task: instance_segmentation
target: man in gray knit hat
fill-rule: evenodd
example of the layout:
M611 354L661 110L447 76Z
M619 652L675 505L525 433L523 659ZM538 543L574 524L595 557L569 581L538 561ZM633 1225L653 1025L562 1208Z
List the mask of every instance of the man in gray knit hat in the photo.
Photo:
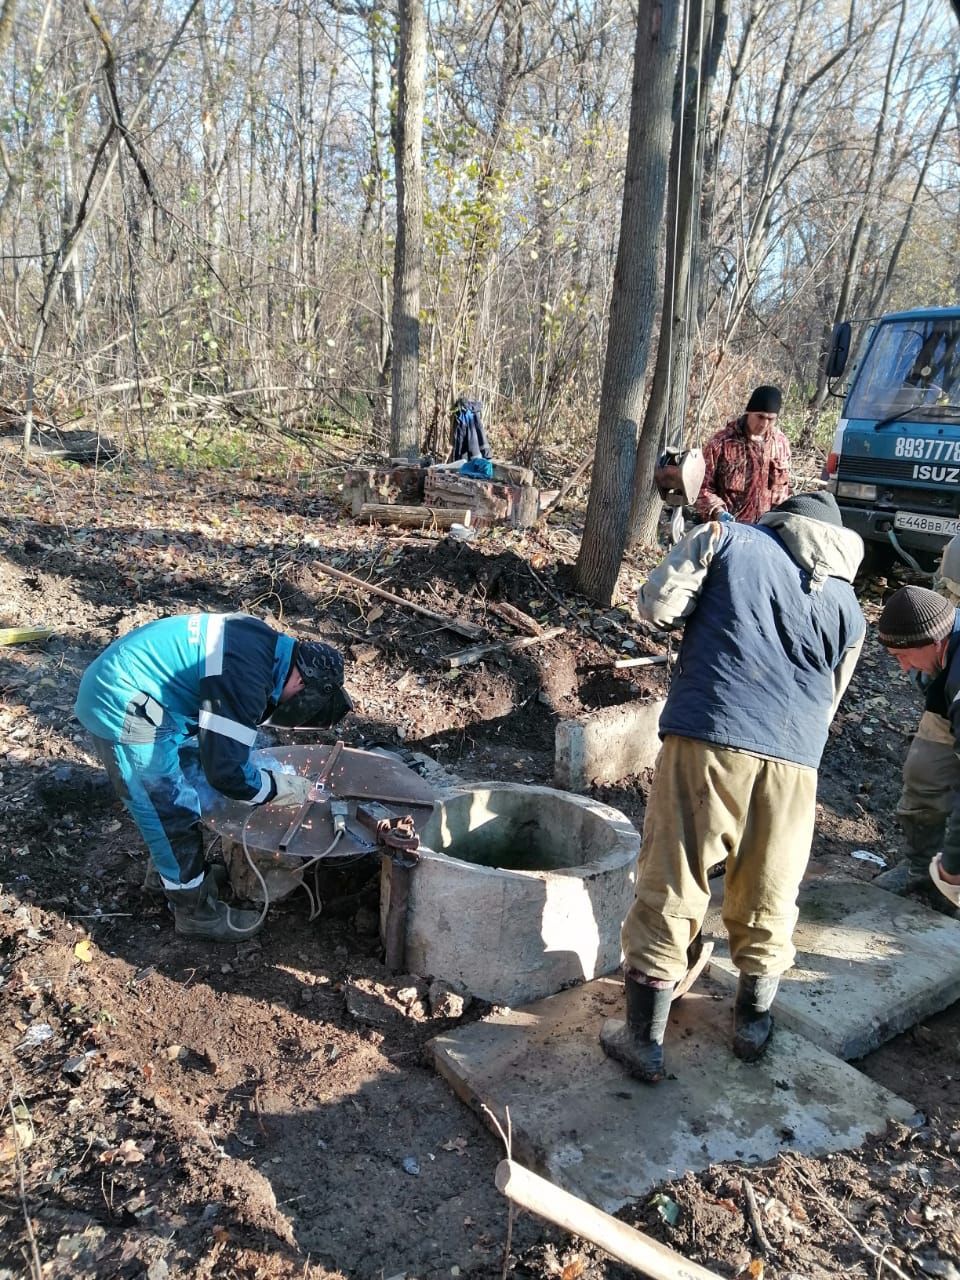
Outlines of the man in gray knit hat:
M874 883L900 894L923 887L931 879L938 890L954 904L960 906L960 760L957 755L960 730L960 614L941 594L921 587L907 586L894 593L883 608L878 625L878 638L906 673L917 672L925 681L925 709L904 763L902 791L896 812L910 849L907 860L877 877Z

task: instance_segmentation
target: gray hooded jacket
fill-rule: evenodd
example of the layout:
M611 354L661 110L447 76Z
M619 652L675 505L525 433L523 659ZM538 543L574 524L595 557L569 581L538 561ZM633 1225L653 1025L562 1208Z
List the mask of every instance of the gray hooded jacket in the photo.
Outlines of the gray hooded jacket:
M685 626L675 675L660 723L660 735L675 734L815 768L819 765L831 719L851 676L863 642L865 623L851 584L864 549L855 532L804 516L770 511L756 526L714 522L693 529L653 572L638 594L640 616L660 627Z

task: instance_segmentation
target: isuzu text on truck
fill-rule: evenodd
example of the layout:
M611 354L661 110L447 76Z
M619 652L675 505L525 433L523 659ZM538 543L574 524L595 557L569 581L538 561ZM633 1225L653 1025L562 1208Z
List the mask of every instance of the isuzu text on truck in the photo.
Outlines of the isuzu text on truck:
M895 554L908 563L931 569L945 542L960 530L960 308L916 309L884 316L867 328L849 378L843 409L825 471L842 512L844 524L862 534L868 551L865 564L875 569ZM827 371L832 380L844 376L850 345L850 324L836 325Z

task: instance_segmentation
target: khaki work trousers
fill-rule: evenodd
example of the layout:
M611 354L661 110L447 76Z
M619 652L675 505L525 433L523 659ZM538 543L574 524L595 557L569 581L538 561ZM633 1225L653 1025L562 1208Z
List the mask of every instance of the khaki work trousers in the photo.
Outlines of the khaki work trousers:
M941 837L944 824L953 811L955 794L960 787L960 761L951 726L946 719L930 711L925 711L907 753L903 768L903 787L896 811L910 836L911 824L917 827L939 829Z
M722 915L729 937L732 960L741 973L752 976L781 974L792 965L795 953L791 938L797 921L797 894L809 857L815 818L817 770L670 734L663 742L647 807L637 875L637 897L623 925L622 940L626 967L654 979L676 981L685 974L687 949L700 930L709 904L708 870L720 863L726 863Z

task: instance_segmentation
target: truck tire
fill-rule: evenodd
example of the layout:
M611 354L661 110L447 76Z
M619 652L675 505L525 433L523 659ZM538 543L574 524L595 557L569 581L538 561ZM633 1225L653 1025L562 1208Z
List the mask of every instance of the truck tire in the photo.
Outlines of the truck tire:
M888 544L874 541L865 541L865 549L864 556L854 582L855 588L859 590L871 578L879 576L888 576L897 558L892 547Z

